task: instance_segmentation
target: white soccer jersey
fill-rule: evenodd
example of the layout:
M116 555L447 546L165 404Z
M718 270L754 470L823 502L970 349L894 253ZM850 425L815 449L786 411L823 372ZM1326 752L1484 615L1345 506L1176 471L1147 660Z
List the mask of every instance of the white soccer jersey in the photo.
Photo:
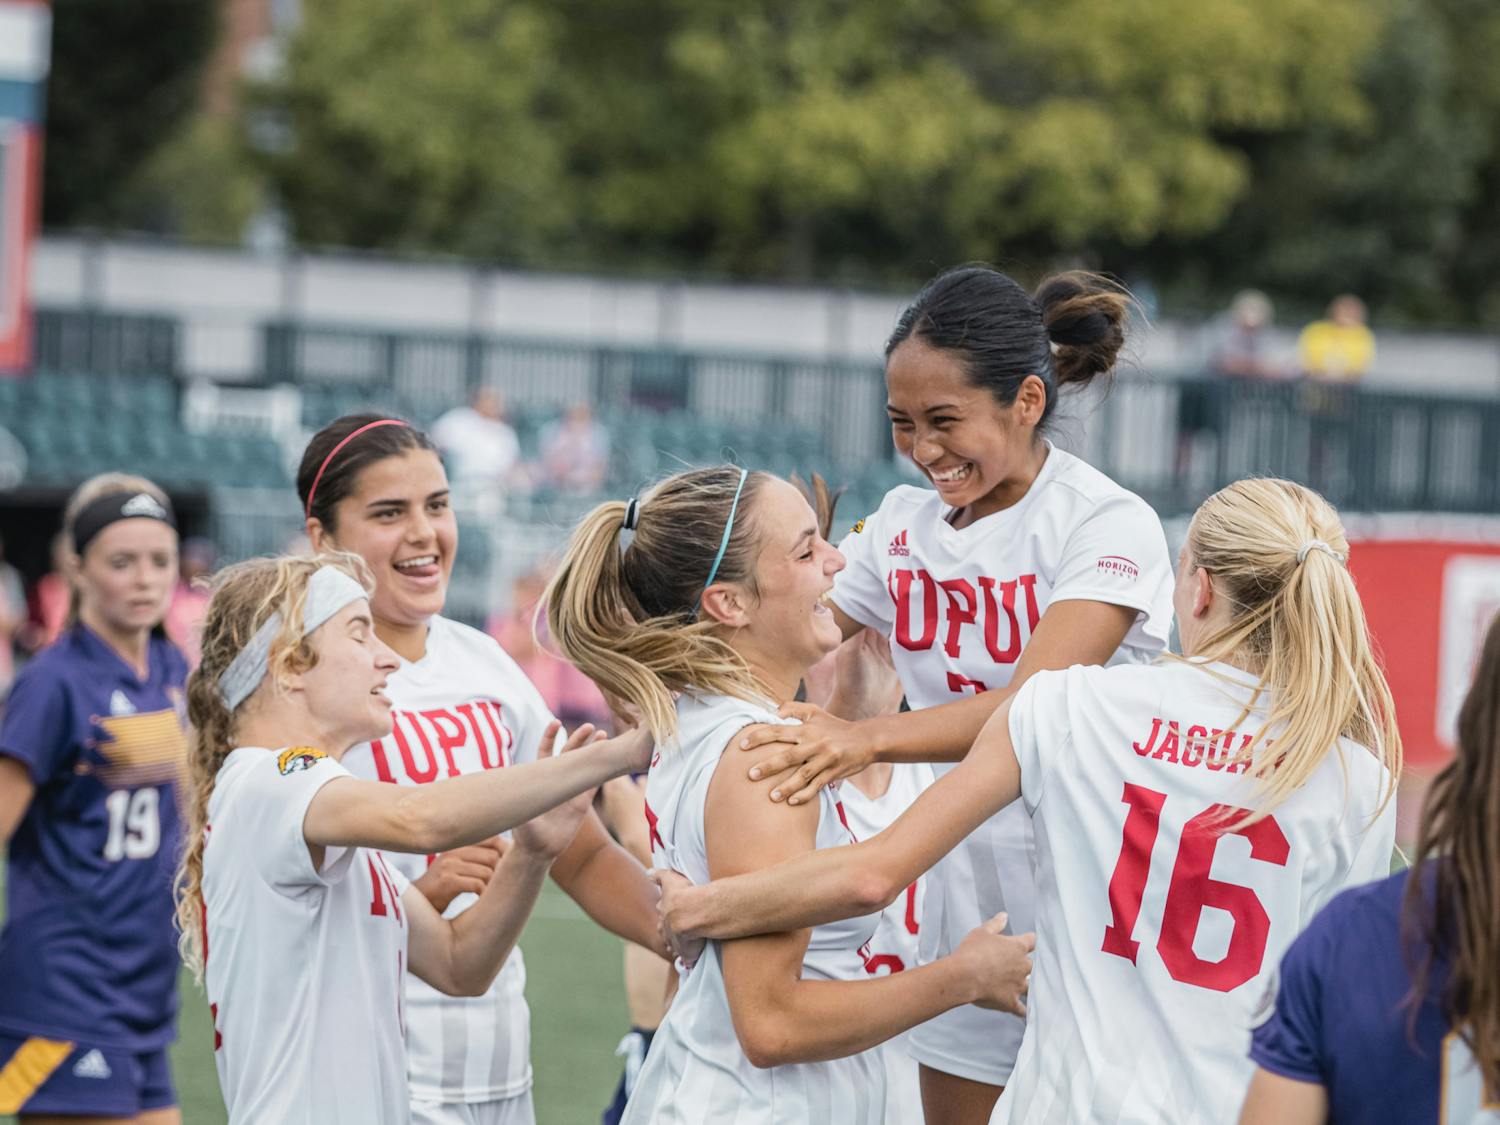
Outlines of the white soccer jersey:
M535 760L540 741L552 717L539 693L514 661L487 634L439 616L430 621L425 653L418 662L405 662L389 677L386 693L393 703L393 735L354 748L343 757L344 766L358 776L404 785L419 785L456 776ZM406 1006L410 1081L413 1099L428 1102L481 1102L515 1097L531 1087L529 1008L524 997L525 969L520 948L513 951L489 990L480 997L453 997L441 993L414 976L408 976ZM426 872L429 856L386 853L386 862L414 880ZM478 900L474 894L457 896L444 913L451 919Z
M386 866L379 852L358 848L326 848L321 870L315 868L302 830L307 808L321 786L348 773L319 750L235 748L219 771L210 801L202 880L206 953L205 982L214 1022L216 1068L231 1124L403 1125L410 1119L401 1008L408 930L400 897L407 881Z
M682 977L679 991L653 1041L626 1110L622 1125L879 1125L884 1115L884 1080L878 1050L830 1061L757 1068L747 1060L732 1024L718 943L710 941L695 966ZM719 761L734 734L749 724L781 722L770 708L727 697L685 695L678 700L678 740L657 753L647 777L646 804L655 867L680 871L696 883L709 882L704 813L709 786ZM876 931L879 915L868 915L813 929L803 964L803 979L858 980L866 976L860 950ZM837 795L826 787L820 794L820 814L815 841L820 849L852 842Z
M1256 716L1239 721L1255 678L1228 666L1169 662L1154 667L1084 668L1038 674L1020 689L1011 707L1010 730L1021 769L1022 803L1035 820L1039 919L1028 1022L1016 1069L991 1121L1016 1125L1109 1122L1124 1125L1212 1125L1235 1120L1254 1068L1248 1056L1252 1020L1285 949L1314 914L1340 889L1386 875L1394 836L1394 801L1377 814L1388 771L1365 747L1341 741L1301 789L1261 821L1240 829L1224 813L1253 807L1255 780L1232 760L1262 725Z
M839 545L849 565L836 577L832 600L849 616L891 638L893 659L911 708L938 706L978 691L1004 688L1042 615L1055 601L1090 600L1134 608L1138 616L1112 662L1143 662L1165 650L1171 632L1173 571L1160 521L1148 505L1078 458L1049 445L1047 460L1026 495L1016 504L959 530L947 521L952 512L934 490L900 486ZM1015 807L996 815L939 862L929 876L920 958L925 964L951 952L966 934L999 911L1009 912L1011 932L1026 932L1034 923L1031 832L1025 814ZM1024 1023L1016 1017L967 1005L939 1016L913 1031L910 1047L918 1060L941 1071L1000 1086L1008 1079ZM939 776L952 766L936 765Z
M933 780L932 768L926 764L894 764L889 789L878 798L868 797L849 779L839 787L850 831L857 840L865 840L877 835L902 815ZM867 974L878 975L903 971L918 964L918 939L927 879L924 875L882 913L865 962ZM919 1125L923 1118L917 1064L909 1049L909 1033L903 1033L879 1047L886 1074L886 1125Z

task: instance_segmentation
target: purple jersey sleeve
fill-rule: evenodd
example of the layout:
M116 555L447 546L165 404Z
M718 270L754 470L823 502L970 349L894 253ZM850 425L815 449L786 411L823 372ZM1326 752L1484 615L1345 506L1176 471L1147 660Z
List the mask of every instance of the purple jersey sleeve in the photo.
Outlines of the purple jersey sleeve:
M33 664L18 677L6 702L0 726L0 755L15 758L26 766L34 784L40 787L54 776L63 760L72 750L76 741L73 735L73 719L65 685L44 668Z
M1334 927L1327 911L1292 943L1273 977L1263 1007L1267 1017L1253 1032L1250 1058L1265 1070L1291 1079L1327 1085L1323 1052L1323 995L1325 982L1336 988L1338 982L1326 980L1329 969L1330 933Z

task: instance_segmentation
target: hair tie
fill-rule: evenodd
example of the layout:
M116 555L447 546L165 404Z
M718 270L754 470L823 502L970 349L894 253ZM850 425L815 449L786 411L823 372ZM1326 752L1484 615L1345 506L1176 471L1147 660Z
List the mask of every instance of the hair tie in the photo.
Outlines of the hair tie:
M639 499L633 496L627 503L622 526L623 530L632 531L636 529L639 511Z
M324 459L317 472L310 487L305 512L305 518L311 518L313 502L318 484L335 456L353 439L370 429L390 425L408 426L408 422L398 419L380 419L361 426L339 441Z
M738 505L748 474L748 469L742 467L739 481L733 498L726 524L717 553L707 579L694 606L695 617L700 609L703 593L713 584L727 549L731 536Z
M1299 565L1304 563L1309 553L1314 550L1320 550L1326 553L1342 566L1346 561L1345 557L1337 553L1330 544L1320 539L1309 539L1300 546L1296 555L1296 560Z

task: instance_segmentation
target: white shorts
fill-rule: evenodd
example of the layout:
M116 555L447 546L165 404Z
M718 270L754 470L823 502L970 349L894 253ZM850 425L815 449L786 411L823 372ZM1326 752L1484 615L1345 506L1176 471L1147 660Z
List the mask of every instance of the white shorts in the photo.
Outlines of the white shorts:
M413 1101L411 1105L411 1125L536 1125L532 1093L528 1090L521 1094L501 1100L469 1103L445 1103Z
M1007 933L1027 933L1035 927L1034 840L1029 819L1019 801L985 822L934 867L928 877L919 939L920 961L926 965L954 951L968 933L999 911L1008 912ZM996 1086L1006 1085L1013 1070L1025 1025L1021 1017L968 1005L950 1010L910 1030L909 1051L919 1063L937 1071Z

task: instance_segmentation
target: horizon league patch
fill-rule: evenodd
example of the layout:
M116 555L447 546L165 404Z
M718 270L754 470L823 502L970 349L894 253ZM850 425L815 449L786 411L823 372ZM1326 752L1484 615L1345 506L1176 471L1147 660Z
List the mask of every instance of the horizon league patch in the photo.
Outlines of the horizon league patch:
M850 529L850 534L858 534L862 532L866 524L866 518L861 518L854 523Z
M319 760L328 757L324 751L309 747L292 747L279 753L277 763L280 774L284 776L309 769Z
M1140 571L1138 565L1132 560L1124 556L1111 555L1098 558L1095 569L1100 574L1118 578L1132 583L1139 578Z

